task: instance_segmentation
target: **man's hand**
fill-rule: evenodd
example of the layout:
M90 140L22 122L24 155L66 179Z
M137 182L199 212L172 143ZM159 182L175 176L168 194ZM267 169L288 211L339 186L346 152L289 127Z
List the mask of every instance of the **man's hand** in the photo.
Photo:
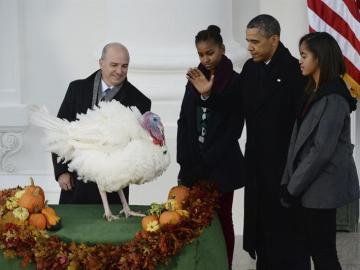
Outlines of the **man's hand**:
M72 190L72 189L74 185L73 183L73 179L70 173L66 172L66 173L61 174L58 179L58 183L61 189L68 191L68 190Z
M214 75L211 75L210 80L208 80L202 72L197 68L190 68L187 72L186 77L193 85L200 94L205 97L210 96L211 91L214 81Z

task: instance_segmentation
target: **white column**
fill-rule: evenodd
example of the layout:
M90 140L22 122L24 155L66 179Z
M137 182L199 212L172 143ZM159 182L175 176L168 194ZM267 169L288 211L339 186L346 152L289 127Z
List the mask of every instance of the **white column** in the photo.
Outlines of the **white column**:
M18 1L14 0L0 0L0 32L2 36L0 44L0 72L1 76L0 85L0 171L13 172L16 168L9 158L11 156L18 152L22 145L22 132L26 124L26 113L25 106L21 104L20 85L20 66L19 47L21 43L19 39L18 10Z
M0 55L1 53L0 70L1 77L0 84L0 97L1 95L0 104L19 102L20 98L19 91L19 45L18 26L18 1L6 0L0 0L0 29L2 37L0 45Z
M131 0L125 1L107 0L105 9L108 21L105 25L110 25L106 38L119 40L129 48L131 59L130 68L141 77L147 72L144 88L157 100L172 99L180 99L183 94L185 80L184 71L189 67L198 64L198 59L194 42L195 36L200 30L205 29L211 24L215 24L220 27L228 55L235 63L239 63L243 55L239 45L234 42L232 30L232 0L201 0L195 1L187 0L179 1L157 0ZM180 74L179 88L174 88L175 83L171 80L164 88L163 75ZM149 74L159 76L157 83L149 82Z

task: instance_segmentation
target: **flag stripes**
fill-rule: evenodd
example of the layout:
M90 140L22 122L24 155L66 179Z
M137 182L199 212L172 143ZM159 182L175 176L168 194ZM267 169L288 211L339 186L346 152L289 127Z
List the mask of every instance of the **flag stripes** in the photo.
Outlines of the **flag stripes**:
M347 68L347 74L345 78L351 88L353 94L360 98L360 19L359 4L354 0L307 0L308 6L308 14L310 31L322 31L327 32L333 36L337 41L342 50Z

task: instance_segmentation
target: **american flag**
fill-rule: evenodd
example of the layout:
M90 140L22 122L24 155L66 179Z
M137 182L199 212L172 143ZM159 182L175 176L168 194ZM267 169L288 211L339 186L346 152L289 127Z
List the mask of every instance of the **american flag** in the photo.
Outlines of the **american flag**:
M343 53L347 69L347 73L344 78L350 87L353 95L359 99L360 99L360 0L307 0L309 25L310 31L316 31L327 32L333 36L337 41L341 48Z

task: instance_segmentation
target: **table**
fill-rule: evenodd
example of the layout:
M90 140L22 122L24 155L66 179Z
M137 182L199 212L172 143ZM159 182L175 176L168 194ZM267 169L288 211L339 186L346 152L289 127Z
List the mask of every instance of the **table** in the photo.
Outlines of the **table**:
M141 217L121 218L115 221L107 222L102 218L103 210L102 205L53 205L57 213L62 219L62 228L53 233L61 237L63 241L74 241L78 243L82 242L87 244L104 243L111 243L115 244L133 239L135 233L141 230ZM203 270L212 270L227 269L227 258L224 238L222 232L220 223L216 215L209 227L205 228L202 235L183 249L181 253L171 259L170 265L161 265L157 268L160 270L166 269ZM5 270L24 269L20 267L20 260L5 260L3 256L0 256L0 270ZM145 206L131 206L132 210L144 212L149 207ZM114 214L121 209L121 205L111 205L112 210ZM37 269L33 264L25 269Z

